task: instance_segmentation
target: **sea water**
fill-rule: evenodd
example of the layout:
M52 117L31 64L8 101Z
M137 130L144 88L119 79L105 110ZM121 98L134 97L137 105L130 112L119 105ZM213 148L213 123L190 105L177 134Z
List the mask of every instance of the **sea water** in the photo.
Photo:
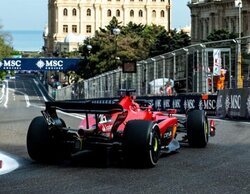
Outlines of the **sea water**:
M41 51L44 44L43 35L43 31L33 31L23 30L21 31L8 31L7 33L12 36L11 41L12 39L11 44L14 49L14 50L21 51Z

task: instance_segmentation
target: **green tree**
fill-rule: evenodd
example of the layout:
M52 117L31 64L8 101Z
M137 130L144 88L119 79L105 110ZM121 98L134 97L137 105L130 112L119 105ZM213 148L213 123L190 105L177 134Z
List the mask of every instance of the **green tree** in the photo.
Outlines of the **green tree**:
M217 41L222 40L233 39L237 38L237 34L235 33L230 33L227 31L223 29L221 30L216 30L211 33L207 36L207 39L203 42Z
M171 32L165 32L167 31L163 28L158 31L158 34L156 34L155 41L152 45L151 48L150 53L150 57L152 57L166 53L185 47L190 45L191 41L191 40L187 33L183 32L184 31L177 32L177 30L176 29L172 30L169 31Z
M83 59L80 65L80 71L77 72L82 78L86 79L102 73L108 71L113 70L117 68L121 65L123 61L138 61L146 59L158 55L175 50L176 49L190 45L190 37L185 33L181 31L177 33L176 30L171 31L167 32L163 26L135 24L131 22L122 27L120 23L114 16L107 27L101 28L95 32L95 36L84 41L83 46L79 48ZM119 35L113 34L113 29L118 27L121 31ZM91 51L87 50L87 45L91 45L92 47Z
M2 26L0 26L0 62L3 58L8 57L10 57L13 52L13 48L10 45L10 43L11 39L9 35L4 33L2 30ZM2 70L0 70L0 80L3 80L7 73L6 71Z

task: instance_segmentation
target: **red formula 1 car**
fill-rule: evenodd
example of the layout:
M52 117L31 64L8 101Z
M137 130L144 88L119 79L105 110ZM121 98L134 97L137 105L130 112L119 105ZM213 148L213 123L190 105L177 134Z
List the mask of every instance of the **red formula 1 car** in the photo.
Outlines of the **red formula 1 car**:
M80 101L66 101L46 102L46 109L42 112L43 116L37 117L33 119L29 127L27 137L27 149L31 158L36 161L45 162L61 159L65 157L70 157L75 154L88 150L111 150L119 153L123 160L133 165L138 165L142 167L152 167L156 165L161 153L168 153L177 151L180 147L180 142L184 142L193 147L206 147L209 137L215 135L215 129L213 121L208 122L208 118L203 110L194 110L188 111L185 119L179 119L173 115L177 111L172 109L166 111L166 113L152 111L152 107L145 101L136 101L134 97L130 95L133 90L125 90L126 95L122 96L118 103L110 104L102 104ZM70 113L83 113L87 116L80 124L79 128L75 129L67 127L64 121L58 117L56 110L59 110ZM177 138L177 134L182 134L182 138Z

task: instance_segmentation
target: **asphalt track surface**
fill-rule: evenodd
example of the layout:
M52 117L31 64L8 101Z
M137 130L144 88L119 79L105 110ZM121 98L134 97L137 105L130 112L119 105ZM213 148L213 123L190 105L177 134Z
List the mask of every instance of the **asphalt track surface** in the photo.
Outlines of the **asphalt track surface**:
M196 193L250 193L250 122L220 120L216 120L216 136L210 139L208 146L204 149L198 149L182 146L178 153L162 156L155 168L147 169L139 169L126 167L118 162L111 162L109 166L104 166L102 157L93 157L90 155L84 155L73 161L64 161L58 164L52 165L36 163L29 158L26 147L26 136L28 127L32 119L36 116L40 116L46 96L41 94L43 90L34 80L30 75L18 75L16 80L9 80L5 83L4 94L1 85L0 90L0 152L16 160L19 165L14 171L0 175L0 193L23 193L27 194L32 193L106 193L187 193L191 194ZM61 114L60 116L64 119L68 125L74 127L79 124L80 119L72 116Z

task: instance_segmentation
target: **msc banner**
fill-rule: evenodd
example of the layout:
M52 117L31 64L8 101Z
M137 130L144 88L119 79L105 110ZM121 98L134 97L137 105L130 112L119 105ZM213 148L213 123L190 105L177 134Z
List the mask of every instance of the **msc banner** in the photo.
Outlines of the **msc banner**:
M206 99L203 99L201 95L178 95L176 96L141 96L136 98L136 99L141 100L146 100L148 103L149 101L152 106L153 110L158 111L165 111L168 109L176 109L178 114L184 114L189 109L198 109L202 110L202 109L206 111L208 115L215 116L216 114L216 109L217 95L208 95ZM92 101L96 103L106 103L108 104L118 100L117 98L103 98L99 99L93 99Z
M248 88L244 88L240 89L231 89L223 90L219 91L217 101L217 116L224 118L228 117L229 118L238 118L249 119L250 117L250 89Z
M182 114L187 112L186 111L189 109L198 109L202 110L202 109L206 111L208 115L216 115L216 103L217 95L208 95L206 99L202 99L202 95L179 95L175 96L161 96L141 97L137 97L137 99L144 99L150 101L153 106L153 110L164 111L168 109L176 109L178 113Z
M72 58L6 58L1 61L0 62L0 70L22 70L41 71L62 71L77 70L78 68L78 64L80 61L80 59Z

